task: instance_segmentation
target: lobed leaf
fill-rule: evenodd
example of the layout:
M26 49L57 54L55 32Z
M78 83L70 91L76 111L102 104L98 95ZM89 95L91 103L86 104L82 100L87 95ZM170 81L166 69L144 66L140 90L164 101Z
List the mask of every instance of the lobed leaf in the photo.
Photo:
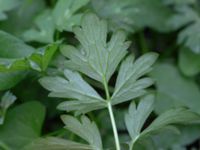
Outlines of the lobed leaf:
M143 76L147 73L151 71L152 67L158 56L156 53L149 53L142 56L133 63L134 59L134 57L132 56L127 57L126 59L121 65L117 79L114 92L111 98L113 106L115 104L117 104L133 99L142 95L146 93L145 89L153 84L153 80L150 78L140 78Z
M122 31L115 32L108 43L107 40L107 24L104 20L100 20L96 15L92 14L88 14L83 17L81 27L74 28L74 32L77 38L81 42L81 47L79 50L72 46L66 45L61 48L61 53L65 56L70 59L64 65L69 68L74 70L79 71L96 80L101 82L105 82L104 80L108 81L116 69L118 65L123 58L127 53L127 49L130 43L125 41L125 33Z
M102 150L102 143L100 134L98 129L95 123L90 121L86 116L81 116L81 122L77 119L71 116L67 115L62 115L61 118L65 124L65 128L69 130L85 140L91 145L94 150Z
M80 23L81 17L82 17L82 13L77 13L78 10L82 7L86 5L89 1L89 0L61 0L57 1L56 5L53 11L53 19L55 23L56 27L59 31L64 31L62 30L68 31L72 31L72 26L81 24Z

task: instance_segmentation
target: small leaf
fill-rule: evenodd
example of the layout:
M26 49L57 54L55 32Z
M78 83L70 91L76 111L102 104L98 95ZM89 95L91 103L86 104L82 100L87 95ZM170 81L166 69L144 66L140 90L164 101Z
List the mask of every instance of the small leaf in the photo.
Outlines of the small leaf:
M45 114L45 107L38 102L34 101L32 102L28 102L16 107L8 112L4 123L0 128L0 142L2 142L7 145L10 149L14 150L18 150L20 149L31 142L39 137L41 132L41 129L43 122Z
M136 105L135 102L133 102L130 104L128 113L125 116L125 121L129 134L131 137L133 141L137 140L137 139L140 135L141 130L145 122L149 116L152 111L153 111L154 103L154 96L152 95L148 95L141 99L136 109Z
M26 147L22 149L25 150L37 150L35 149L40 150L81 150L79 149L84 150L93 150L93 148L91 146L75 142L59 138L55 137L47 137L45 138L41 138L34 141L30 144L26 146Z
M118 104L132 99L140 96L146 93L145 89L153 84L153 80L150 78L144 78L140 79L142 76L151 71L152 67L158 56L156 53L149 53L142 56L133 63L134 59L134 57L132 56L127 57L126 59L121 65L117 79L114 92L111 99L112 100L112 104Z
M75 118L71 116L66 115L62 115L61 118L65 124L66 125L65 128L69 130L85 140L91 145L94 150L102 150L102 143L100 134L98 129L95 123L90 121L86 116L82 116L81 118L81 122Z
M106 103L101 97L88 83L84 81L80 75L76 72L71 71L69 70L65 70L64 72L65 78L59 77L46 77L42 78L39 80L42 86L51 91L50 95L48 96L53 97L67 98L71 99L70 101L66 101L62 103L57 107L62 110L73 111L77 111L77 114L85 112L83 113L101 108L106 107Z
M53 39L54 33L54 31L55 29L51 13L51 12L52 11L47 9L37 17L35 21L36 27L34 28L32 28L24 32L23 37L25 41L36 41L44 43L51 43L55 40Z
M115 32L108 43L107 40L107 24L104 20L100 20L96 15L89 13L84 16L80 27L74 28L75 35L80 42L82 47L80 49L76 49L75 47L67 45L62 47L61 50L62 54L70 59L65 63L65 66L73 70L79 71L96 80L100 82L105 82L104 80L108 81L116 69L118 65L123 58L127 53L127 49L130 43L125 41L125 33L122 31Z
M5 93L2 98L0 104L0 113L1 111L0 116L0 124L1 126L4 122L7 110L15 101L17 99L16 96L15 96L11 93L9 91Z
M89 2L89 0L67 0L69 1L64 0L60 0L58 1L57 1L56 5L53 11L53 17L56 27L59 31L64 31L62 30L68 31L72 31L72 26L77 25L81 24L80 23L81 18L82 14L78 13L76 13L78 10Z

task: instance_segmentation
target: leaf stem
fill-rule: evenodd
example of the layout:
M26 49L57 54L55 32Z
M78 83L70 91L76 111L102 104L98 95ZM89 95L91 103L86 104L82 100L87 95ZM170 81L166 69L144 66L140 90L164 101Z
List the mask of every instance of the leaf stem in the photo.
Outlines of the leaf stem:
M108 109L111 122L113 130L114 138L115 140L116 150L121 150L120 145L119 138L117 130L116 123L113 112L112 105L110 101L111 100L109 91L107 82L105 76L103 79L103 82L105 90L107 102L107 105Z

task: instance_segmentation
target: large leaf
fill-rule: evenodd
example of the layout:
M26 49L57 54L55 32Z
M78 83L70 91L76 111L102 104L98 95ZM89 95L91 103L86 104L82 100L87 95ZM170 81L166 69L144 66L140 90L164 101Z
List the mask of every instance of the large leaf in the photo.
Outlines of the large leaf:
M19 106L16 107L8 112L6 117L5 122L1 127L0 125L0 141L7 145L10 149L14 150L18 150L23 148L22 147L31 142L40 136L41 129L43 122L45 114L45 110L44 106L37 102L32 101L34 102L28 102Z
M190 49L183 48L180 50L179 57L179 66L181 70L184 74L188 76L192 76L197 75L200 71L200 54L197 54L191 51Z
M41 138L34 141L30 144L26 146L26 147L22 149L25 150L81 150L79 149L84 150L93 150L93 148L91 146L75 142L54 137L48 137L46 138Z
M0 0L0 20L3 20L7 18L7 14L6 16L5 11L7 11L11 10L19 5L20 1L18 0Z
M56 5L53 11L53 17L56 27L59 31L64 31L62 30L68 31L72 31L72 26L81 24L80 23L80 22L82 15L81 13L76 13L78 10L89 2L89 0L61 0L57 1Z
M28 30L23 34L23 39L24 37L25 41L36 41L44 43L51 43L55 40L53 39L54 35L54 31L55 29L54 24L51 13L51 12L52 11L47 9L37 17L35 21L36 27Z
M197 12L194 11L191 7L185 6L181 6L176 8L177 14L176 14L169 20L169 24L176 29L183 27L184 27L179 34L178 39L178 44L184 44L185 47L190 48L193 52L198 53L200 53L200 35L196 33L199 33L200 31L200 27L199 29L200 23L200 17Z
M63 121L65 124L65 128L69 130L85 140L91 145L94 150L102 150L102 143L100 134L98 129L95 123L90 121L86 116L81 116L81 122L77 119L71 116L67 115L62 115L61 117Z
M20 59L24 57L28 57L30 55L34 52L34 49L31 47L27 45L22 41L11 35L5 32L1 31L0 32L0 66L7 66L11 60ZM25 72L13 71L15 72L6 73L0 72L0 90L3 90L8 89L14 86L24 77L26 73Z
M103 18L108 19L111 25L111 29L122 28L130 32L133 32L139 29L146 27L151 27L160 31L164 31L168 30L167 22L167 18L171 17L171 13L170 11L167 7L162 4L161 0L110 0L93 0L92 2L94 10Z
M146 88L153 84L153 80L150 78L140 78L150 71L151 71L152 67L152 66L156 60L158 55L154 53L149 53L144 55L139 58L134 62L134 57L132 56L127 57L126 59L121 65L117 79L114 92L111 99L112 99L112 104L116 104L124 102L132 99L142 95L146 93L145 88Z
M79 71L96 80L102 82L108 81L116 69L116 68L124 56L126 55L128 46L129 46L129 42L125 42L125 33L121 31L115 32L108 43L107 40L107 24L104 20L100 20L96 15L92 14L88 14L83 17L81 27L75 27L74 31L77 38L80 42L82 47L79 50L72 46L63 46L61 49L62 54L70 59L65 64L68 68Z
M101 108L106 106L106 103L101 97L88 83L84 81L80 75L76 72L71 71L69 70L65 70L64 72L65 78L56 76L57 77L45 77L40 79L40 84L51 92L49 96L54 97L66 98L70 98L70 101L66 101L62 103L57 107L62 110L73 111L77 111L78 115L80 113L84 113Z
M171 99L171 101L177 101L170 104L176 104L178 103L185 106L198 113L200 113L200 108L199 110L200 104L200 98L199 100L200 95L200 91L196 83L191 79L189 79L181 75L180 73L174 65L169 63L161 63L156 65L155 69L151 72L151 76L155 79L158 92L165 96L165 95ZM162 97L161 96L159 100L156 101L162 101Z

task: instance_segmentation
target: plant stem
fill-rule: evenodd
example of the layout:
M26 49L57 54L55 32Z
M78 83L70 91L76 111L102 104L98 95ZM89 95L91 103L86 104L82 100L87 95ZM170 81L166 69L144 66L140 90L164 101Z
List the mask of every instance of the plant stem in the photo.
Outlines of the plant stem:
M106 94L107 104L108 109L111 122L113 130L114 138L115 140L116 150L121 150L120 145L119 138L118 134L115 120L112 108L112 105L110 101L111 97L110 99L110 95L107 82L104 76L103 81L103 82Z
M108 108L111 121L114 135L116 147L116 150L120 150L121 148L120 149L120 144L117 130L116 124L113 113L112 106L110 102L108 102Z
M148 52L148 48L145 37L143 32L145 31L141 31L139 34L139 38L140 48L143 54L144 54Z

